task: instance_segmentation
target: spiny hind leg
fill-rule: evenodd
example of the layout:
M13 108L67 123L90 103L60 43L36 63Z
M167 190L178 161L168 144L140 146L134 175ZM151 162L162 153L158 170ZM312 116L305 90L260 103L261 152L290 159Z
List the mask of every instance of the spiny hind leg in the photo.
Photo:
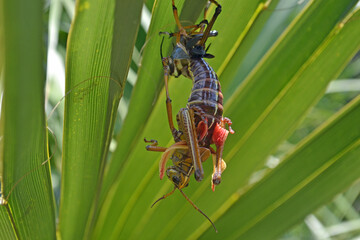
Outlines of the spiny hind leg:
M194 170L194 174L195 178L197 181L201 181L203 178L204 173L201 161L198 138L197 136L197 132L195 124L194 111L193 109L186 108L182 108L177 115L177 117L179 128L182 132L187 144L189 147L192 161L193 161Z
M196 127L197 129L198 140L201 141L207 135L208 131L208 120L207 115L201 107L194 105L187 108L194 110L194 114L198 115L201 119L201 120L197 125Z

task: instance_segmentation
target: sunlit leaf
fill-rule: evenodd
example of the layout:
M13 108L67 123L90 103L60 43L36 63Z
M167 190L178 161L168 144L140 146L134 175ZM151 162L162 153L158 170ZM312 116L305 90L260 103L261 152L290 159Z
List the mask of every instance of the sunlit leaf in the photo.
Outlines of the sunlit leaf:
M1 56L4 63L3 69L4 90L1 109L0 156L1 170L0 174L1 186L1 210L0 231L3 239L55 239L55 209L48 158L47 143L47 128L45 120L44 100L45 96L44 89L45 85L43 35L42 10L42 1L35 0L30 2L1 1L2 21L0 22L4 35L2 49L6 49L5 53Z
M111 138L117 108L123 89L129 67L136 35L140 20L142 1L118 1L109 0L104 2L94 1L78 1L70 35L67 52L66 79L66 88L72 92L66 97L65 104L64 130L61 197L60 208L60 233L63 239L79 239L92 232L93 219L98 203L98 197L101 187L106 157Z

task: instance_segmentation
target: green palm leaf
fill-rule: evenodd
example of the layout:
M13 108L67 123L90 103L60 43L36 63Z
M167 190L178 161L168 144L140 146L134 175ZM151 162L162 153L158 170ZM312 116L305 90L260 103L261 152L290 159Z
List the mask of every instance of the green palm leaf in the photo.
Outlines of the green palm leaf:
M94 1L78 1L74 20L70 34L66 68L67 72L67 88L72 91L66 99L65 104L62 180L62 187L60 207L60 233L63 239L81 238L88 233L85 228L91 228L93 224L92 220L95 209L98 205L96 194L100 192L106 158L112 134L117 107L121 96L129 67L132 52L139 23L142 1L124 1L120 2L108 1L104 2ZM129 9L134 13L129 19L126 13Z
M1 106L1 127L0 136L1 140L0 163L1 197L2 203L0 207L0 221L1 231L0 238L5 239L55 239L55 208L51 182L48 158L47 137L47 128L44 105L45 96L44 91L45 86L43 37L42 8L42 2L37 0L30 2L1 1L1 14L2 48L6 51L1 54L2 61L3 80L4 93Z

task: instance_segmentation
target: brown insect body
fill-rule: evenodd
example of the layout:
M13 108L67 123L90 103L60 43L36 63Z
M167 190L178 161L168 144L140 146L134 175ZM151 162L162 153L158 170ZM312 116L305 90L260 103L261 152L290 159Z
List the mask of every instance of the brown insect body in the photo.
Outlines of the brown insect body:
M221 91L221 87L220 83L216 74L210 65L202 58L198 59L190 59L190 66L191 72L193 76L193 87L187 104L188 108L194 109L196 114L195 121L195 125L198 126L200 122L206 119L208 131L207 131L206 135L199 139L199 145L205 147L209 147L213 143L211 137L215 128L216 123L220 124L223 116L223 96Z
M217 119L220 121L222 117L223 109L222 103L223 98L219 81L217 75L211 66L206 62L204 58L213 58L213 55L206 53L206 50L201 46L197 45L204 34L198 34L196 35L192 35L182 36L179 43L175 46L171 56L166 59L170 69L169 74L178 77L181 75L193 80L193 87L188 102L188 107L197 109L199 107L204 110L204 114ZM217 36L217 32L213 30L209 33L209 37Z
M209 3L213 3L217 6L213 16L209 22L205 19L196 25L183 27L180 22L178 16L177 9L173 0L173 12L179 31L174 33L163 32L160 34L166 34L176 39L176 43L170 57L164 57L161 55L164 71L164 75L166 94L166 103L168 119L170 128L175 141L179 141L179 136L184 133L174 127L172 116L172 109L171 100L169 96L168 87L169 76L173 76L177 77L182 75L193 80L193 88L186 108L193 114L189 119L193 126L192 128L194 132L189 132L184 134L187 145L189 146L194 167L194 176L197 181L202 181L204 174L199 152L199 147L207 147L213 154L213 160L214 170L212 178L212 189L221 182L221 177L223 166L222 154L225 141L229 132L234 133L230 127L231 123L230 119L222 117L223 109L222 102L223 98L219 81L216 74L204 58L213 58L214 56L207 53L208 48L204 48L207 38L217 36L217 32L211 29L217 17L221 12L221 5L215 0L210 0ZM215 143L216 151L209 146ZM229 127L229 131L225 129L226 123ZM189 136L196 140L190 141ZM204 15L206 16L206 10Z
M206 53L204 46L197 45L202 39L203 33L192 35L188 34L180 37L180 41L175 46L171 56L163 58L165 76L171 75L177 77L181 75L193 80L193 85L189 99L188 98L187 108L192 110L194 114L193 120L197 136L197 140L195 148L200 147L205 147L211 149L212 153L216 152L214 163L214 170L212 184L212 189L220 183L223 166L222 156L223 146L227 136L228 132L224 127L226 122L230 127L231 123L229 119L223 117L223 95L221 91L221 86L216 73L210 65L206 62L204 58L212 58L213 55ZM203 176L203 171L201 163L198 159L198 153L191 156L194 163L196 180L201 181ZM170 126L175 140L180 133L175 128ZM217 36L217 31L210 31L209 37ZM210 144L216 144L217 151L212 150ZM169 106L170 99L166 102ZM230 132L233 133L232 129L229 127ZM173 121L169 117L169 122ZM171 112L168 108L168 114ZM188 142L191 147L192 145Z
M165 173L174 186L173 190L157 200L153 205L159 201L166 198L172 194L177 188L190 204L208 219L216 230L215 226L207 216L183 193L182 189L188 185L190 177L193 173L197 181L202 181L204 174L202 164L211 154L213 157L213 162L214 170L211 181L213 190L221 181L221 174L225 170L226 165L222 158L223 147L229 131L232 133L230 120L223 117L223 96L221 90L220 83L215 72L203 58L212 58L215 56L208 54L205 45L207 38L217 36L217 32L211 29L217 17L221 11L221 5L215 0L209 0L204 13L204 20L196 25L187 26L183 27L180 22L174 0L172 0L174 18L178 27L179 31L174 33L160 32L176 39L176 43L171 55L164 58L160 50L164 73L166 96L166 106L169 126L175 142L173 145L167 148L157 146L157 140L144 141L152 143L145 148L149 151L164 152L159 164L160 180L164 177ZM173 122L171 100L169 95L168 86L169 76L179 77L181 75L193 80L193 87L186 108L182 108L176 116L179 130L176 129ZM217 5L213 16L209 23L206 19L206 13L210 3ZM171 158L173 165L166 168L166 163ZM225 124L228 124L229 130L225 130ZM210 144L215 144L216 150L211 147ZM159 48L162 49L163 40Z
M195 125L197 126L201 121L206 120L207 124L206 128L208 129L204 136L199 141L199 146L208 147L213 143L211 139L212 134L215 128L216 123L220 124L223 117L223 95L221 91L221 86L216 73L210 65L206 62L204 58L193 58L190 53L186 53L187 58L176 59L178 51L175 49L169 62L174 64L169 68L174 71L169 71L169 74L178 77L181 75L193 80L193 85L190 96L188 100L187 107L190 109L194 109L195 115Z

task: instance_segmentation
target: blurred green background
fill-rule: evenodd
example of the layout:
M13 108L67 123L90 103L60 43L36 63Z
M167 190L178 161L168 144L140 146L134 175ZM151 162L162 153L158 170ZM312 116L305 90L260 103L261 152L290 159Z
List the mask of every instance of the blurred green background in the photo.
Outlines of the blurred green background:
M224 99L235 95L239 86L261 60L274 43L286 33L287 29L308 5L311 1L279 0L260 11L249 12L251 22L263 13L268 14L261 27L256 28L256 39L251 24L245 24L246 28L240 30L248 37L246 38L238 32L237 25L244 26L236 22L230 23L225 20L235 16L228 15L225 0L223 11L215 28L219 30L219 36L209 41L213 43L208 52L215 54L215 60L208 61L219 73L221 82L222 78L235 79L226 81L223 86ZM51 167L51 175L56 205L56 216L59 214L63 140L64 108L64 96L70 96L73 88L65 88L65 65L70 25L76 13L75 8L75 2L71 0L54 0L46 1L43 10L45 21L43 36L45 43L47 55L43 63L46 68L46 80L45 107L48 118L48 126L54 133L48 135L50 145ZM332 80L321 97L302 118L300 123L284 141L280 144L276 148L263 164L256 166L256 171L252 172L249 181L235 192L240 192L256 183L274 169L298 147L301 142L306 140L318 128L359 95L360 91L360 53L358 52L346 64L337 78ZM157 52L147 61L153 61L157 67L157 71L162 71L158 43L161 38L156 33L160 31L170 31L176 26L173 21L154 24L153 29L149 30L153 13L159 6L159 1L150 0L143 3L140 22L125 84L122 86L123 94L115 114L112 137L106 157L106 163L110 162L113 155L117 148L122 142L117 138L126 126L126 120L129 110L130 102L134 96L133 91L138 81L138 75L150 81L154 81L154 93L153 102L146 103L150 112L166 105L156 98L163 95L161 82L150 65L143 62L143 55L145 51ZM279 235L276 239L360 239L360 183L357 179L351 186L321 207L309 214L297 224ZM145 236L138 236L135 231L149 231L145 225L156 220L150 220L155 209L147 209L151 204L152 197L142 196L150 191L158 197L167 192L170 186L166 179L161 182L157 178L156 165L160 155L144 152L142 161L152 161L148 159L156 158L156 162L146 175L139 175L140 179L151 178L151 181L159 181L158 186L164 186L160 189L152 188L141 188L140 193L132 195L136 201L149 201L145 212L133 213L124 216L125 222L139 223L131 228L122 223L121 230L129 234L121 235L102 233L101 226L95 223L87 222L87 229L92 229L95 233L86 236L98 240L102 236L112 236L113 239L140 238ZM156 224L163 225L162 232L149 235L145 238L156 236L171 238L171 229L177 229L177 224L181 225L182 216L176 216L171 224L166 226L168 218L159 214L156 218L162 218L163 222ZM241 62L226 62L224 59L230 50L237 49L238 42L246 44L250 37L252 45L244 52L237 51L234 56L240 55ZM176 93L177 88L173 86L171 93L176 103L173 112L177 111L176 106L183 106L189 93ZM179 202L183 202L191 216L196 215L192 221L200 223L205 220L198 216L178 193L170 198L176 198ZM200 236L206 238L212 229L208 229L207 223L203 223L200 233L194 231L185 237L196 238ZM151 136L142 136L150 130L142 131L145 126L141 125L139 132L133 139L146 137L158 139L160 134L156 127ZM220 213L209 212L209 217L215 221L231 207L228 203L235 193L224 204L224 213L219 206ZM178 205L169 198L163 202L159 203L156 209L167 209ZM227 33L236 35L227 50L227 39L222 36L221 28L230 29ZM194 198L194 202L202 198L201 194L193 194L198 185L192 178L191 186L193 190L189 195ZM160 142L161 146L169 145L170 133L166 127L162 127L167 140ZM125 156L131 159L133 153L137 148L130 139L128 143L130 154ZM204 198L198 205L203 212L208 213ZM232 179L227 178L220 184L219 189L224 185L232 185ZM155 123L157 118L165 118L165 114L159 114L151 117ZM184 84L188 92L190 85L188 80L180 79ZM240 128L239 122L233 121L233 127L235 131ZM228 152L237 146L235 143L225 147ZM101 213L95 211L95 219L103 219ZM223 239L239 238L239 236L230 234ZM220 226L219 231L235 231L236 227L225 230ZM211 173L211 165L207 162L206 172ZM302 50L300 46L294 54L301 53ZM136 187L144 183L140 181L132 186ZM217 56L225 62L219 61L215 62ZM177 95L185 95L178 101ZM126 161L121 169L127 169ZM167 2L167 9L170 9L170 1ZM105 200L100 196L100 205ZM221 190L217 190L214 194L221 194ZM359 13L353 22L358 21ZM125 205L134 208L135 204ZM168 16L172 17L171 12L167 12ZM104 225L111 223L104 220ZM245 99L242 104L248 104ZM152 185L150 181L145 186ZM179 212L184 208L178 207ZM232 167L231 162L227 168ZM162 15L157 13L157 18ZM236 64L236 69L231 66ZM85 2L79 1L79 5ZM231 98L231 102L237 101ZM359 119L353 121L359 123ZM88 79L84 77L81 81ZM244 13L239 12L239 16ZM145 117L149 121L150 117ZM233 104L234 108L238 105Z

